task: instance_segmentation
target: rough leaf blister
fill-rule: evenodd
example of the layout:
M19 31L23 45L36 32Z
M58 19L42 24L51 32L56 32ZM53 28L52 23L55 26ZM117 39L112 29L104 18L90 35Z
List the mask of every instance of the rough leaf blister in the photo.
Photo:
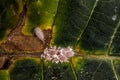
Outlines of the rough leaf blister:
M49 48L45 48L45 49L42 55L40 56L46 60L51 61L54 63L57 63L62 62L60 63L64 62L68 62L68 59L74 56L74 52L72 48L69 46L67 48L57 47L56 46Z

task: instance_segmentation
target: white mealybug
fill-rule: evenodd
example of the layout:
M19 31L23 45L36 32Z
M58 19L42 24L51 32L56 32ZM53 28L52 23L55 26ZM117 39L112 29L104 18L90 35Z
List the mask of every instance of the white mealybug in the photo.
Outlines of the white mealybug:
M58 48L56 46L49 48L45 48L45 49L42 55L40 56L46 60L51 61L56 63L63 62L68 62L68 59L74 56L74 52L72 48L69 46L67 48L63 48L59 47Z
M34 30L34 32L38 39L40 39L43 43L44 44L45 43L44 38L44 34L42 30L38 27L37 26Z

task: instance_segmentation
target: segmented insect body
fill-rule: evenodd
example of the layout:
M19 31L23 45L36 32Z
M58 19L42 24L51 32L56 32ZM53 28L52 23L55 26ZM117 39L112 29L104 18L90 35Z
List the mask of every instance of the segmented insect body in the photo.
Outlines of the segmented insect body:
M42 30L38 27L37 26L34 30L34 32L38 39L39 39L44 43L45 43L44 34Z

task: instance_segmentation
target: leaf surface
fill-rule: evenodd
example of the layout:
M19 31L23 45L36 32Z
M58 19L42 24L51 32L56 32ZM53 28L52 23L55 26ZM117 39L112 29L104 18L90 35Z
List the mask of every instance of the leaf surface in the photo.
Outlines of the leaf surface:
M53 35L52 36L51 42L48 46L57 46L64 47L71 46L75 52L75 56L73 58L69 59L69 63L57 63L59 64L54 63L41 59L40 58L40 54L34 55L33 54L29 55L26 53L23 58L16 58L15 61L10 60L13 64L6 70L0 70L1 76L0 74L0 79L7 80L9 80L8 77L11 80L26 80L30 79L37 80L119 80L120 78L120 74L119 70L120 62L119 64L120 58L120 48L119 44L120 26L120 0L51 0L29 0L31 1L26 1L27 13L25 21L25 25L23 27L22 31L22 35L32 35L33 37L33 30L35 27L39 27L43 30L49 30L50 28L52 34L49 33L49 36ZM0 18L2 23L2 27L0 27L0 30L3 30L4 34L8 29L5 27L7 27L12 30L13 26L13 25L17 24L18 17L12 18L14 15L13 11L14 12L18 14L14 16L18 16L21 11L21 7L24 3L17 1L12 0L12 2L3 1L1 0L0 6ZM29 58L26 58L25 55L29 56ZM8 21L8 24L5 24L6 21ZM4 20L1 18L5 16ZM3 76L7 76L7 78L6 78ZM33 58L33 57L37 57L38 58ZM5 4L7 4L6 6L5 8ZM13 6L11 7L8 6ZM2 13L7 13L5 14ZM10 25L9 27L7 26Z

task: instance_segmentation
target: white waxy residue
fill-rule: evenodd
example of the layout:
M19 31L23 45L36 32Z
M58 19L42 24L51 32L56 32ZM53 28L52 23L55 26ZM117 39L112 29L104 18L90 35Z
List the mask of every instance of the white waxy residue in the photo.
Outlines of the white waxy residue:
M41 56L43 58L46 60L51 61L56 63L63 62L68 62L68 59L74 56L74 52L72 48L69 46L66 48L59 47L53 46L55 47L47 48L46 48Z
M44 34L42 30L38 27L37 26L34 30L34 32L38 39L39 39L44 43L45 43L44 38Z

